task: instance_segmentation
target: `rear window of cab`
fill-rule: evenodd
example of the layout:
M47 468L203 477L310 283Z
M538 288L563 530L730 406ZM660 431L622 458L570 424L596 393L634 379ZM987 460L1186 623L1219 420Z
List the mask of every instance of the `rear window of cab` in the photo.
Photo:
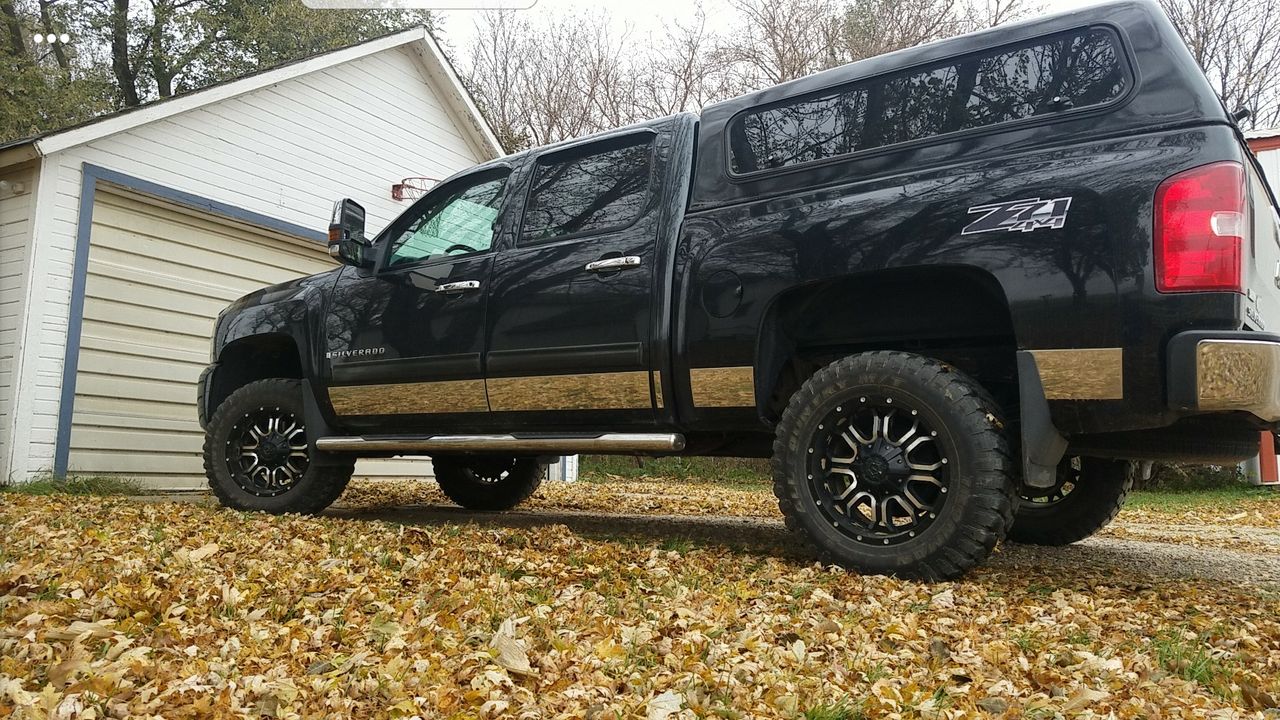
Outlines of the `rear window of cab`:
M1117 36L1109 28L1091 27L1051 35L852 83L741 114L730 121L728 136L730 168L737 175L793 166L947 134L1103 105L1115 101L1127 93L1131 80Z

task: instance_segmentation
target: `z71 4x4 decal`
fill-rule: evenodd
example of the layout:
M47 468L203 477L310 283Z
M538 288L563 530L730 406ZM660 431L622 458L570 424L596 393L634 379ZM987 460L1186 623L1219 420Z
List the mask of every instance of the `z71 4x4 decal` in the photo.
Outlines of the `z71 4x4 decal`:
M962 231L962 235L999 231L1015 231L1028 232L1042 228L1061 229L1065 224L1072 197L1051 199L1029 198L968 208L968 214L982 213L981 217L967 225Z

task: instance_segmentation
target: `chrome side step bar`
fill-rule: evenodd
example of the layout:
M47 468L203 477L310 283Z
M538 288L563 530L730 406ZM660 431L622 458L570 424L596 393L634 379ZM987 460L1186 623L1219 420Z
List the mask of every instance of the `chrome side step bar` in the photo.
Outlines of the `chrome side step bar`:
M605 433L596 435L528 435L522 436L507 434L483 435L432 435L428 436L384 435L335 437L323 437L314 441L317 449L331 452L425 454L459 452L485 452L563 454L658 453L677 452L685 448L685 437L677 433Z

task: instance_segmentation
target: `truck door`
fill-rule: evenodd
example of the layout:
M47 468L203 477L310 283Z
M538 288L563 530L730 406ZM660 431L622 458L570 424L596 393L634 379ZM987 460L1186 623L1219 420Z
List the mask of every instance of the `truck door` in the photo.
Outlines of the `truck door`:
M326 318L326 357L330 369L329 396L335 412L347 425L386 427L387 416L395 416L409 429L456 428L481 421L488 410L482 370L486 303L497 235L510 169L498 166L461 177L433 190L392 223L377 240L378 262L372 270L345 269L335 286Z
M663 171L655 147L659 134L652 127L545 151L533 160L524 211L511 246L496 258L489 302L489 345L485 353L489 405L494 413L511 413L500 422L504 428L550 429L556 426L611 427L654 423L651 377L655 269L659 261L655 248L661 214L655 186Z

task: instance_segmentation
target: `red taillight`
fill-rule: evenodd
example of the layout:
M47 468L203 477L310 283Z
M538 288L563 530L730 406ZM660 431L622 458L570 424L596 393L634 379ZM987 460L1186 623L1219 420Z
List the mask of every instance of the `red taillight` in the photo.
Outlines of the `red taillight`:
M1154 252L1156 285L1159 292L1242 291L1242 261L1244 238L1247 232L1247 210L1243 166L1234 162L1219 162L1191 169L1168 178L1158 188L1155 197L1154 224Z

